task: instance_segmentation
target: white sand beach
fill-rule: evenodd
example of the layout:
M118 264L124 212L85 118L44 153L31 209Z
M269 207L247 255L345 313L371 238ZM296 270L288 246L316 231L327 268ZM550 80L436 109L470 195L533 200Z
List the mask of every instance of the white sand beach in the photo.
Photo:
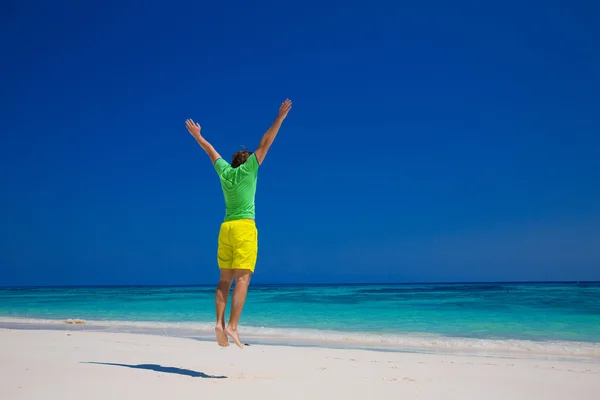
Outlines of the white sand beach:
M578 361L544 360L539 357L519 358L468 356L296 347L252 345L242 350L233 346L222 350L214 343L189 339L139 334L71 331L0 329L0 399L145 399L149 400L227 398L254 399L479 399L598 399L600 391L600 361Z

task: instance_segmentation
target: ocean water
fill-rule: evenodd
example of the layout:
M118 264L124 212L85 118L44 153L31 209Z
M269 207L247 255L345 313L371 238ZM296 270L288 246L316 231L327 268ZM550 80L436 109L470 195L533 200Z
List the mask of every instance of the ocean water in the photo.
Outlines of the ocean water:
M251 286L242 317L241 333L253 338L281 337L293 339L341 341L364 347L390 346L401 349L490 349L572 355L578 353L600 358L600 283L495 284L425 284L324 286L317 285ZM122 329L161 329L163 333L187 336L210 334L214 323L214 287L202 286L176 287L82 287L60 288L0 288L0 326L15 323L40 324L63 323L68 319L83 319L88 327L109 327Z

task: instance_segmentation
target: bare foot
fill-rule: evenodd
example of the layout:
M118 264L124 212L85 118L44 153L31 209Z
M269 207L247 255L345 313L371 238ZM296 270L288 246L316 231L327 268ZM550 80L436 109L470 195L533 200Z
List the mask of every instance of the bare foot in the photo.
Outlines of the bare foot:
M228 327L225 328L225 332L227 335L228 336L232 338L237 346L243 349L244 347L242 343L240 341L239 336L237 330L238 329L234 330Z
M227 336L222 325L217 325L215 326L215 330L217 341L217 343L222 347L228 347L229 345L229 341Z

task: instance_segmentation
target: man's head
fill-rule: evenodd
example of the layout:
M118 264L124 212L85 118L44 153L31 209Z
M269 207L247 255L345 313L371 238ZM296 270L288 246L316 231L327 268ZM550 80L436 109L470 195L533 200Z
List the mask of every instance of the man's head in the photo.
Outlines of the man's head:
M236 168L245 163L250 156L253 153L247 150L241 150L233 154L231 166L234 168Z

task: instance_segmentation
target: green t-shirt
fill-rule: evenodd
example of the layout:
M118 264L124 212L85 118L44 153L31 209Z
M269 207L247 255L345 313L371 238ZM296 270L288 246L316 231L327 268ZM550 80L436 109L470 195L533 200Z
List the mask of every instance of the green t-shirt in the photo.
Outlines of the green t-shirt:
M224 220L227 221L247 218L251 219L255 219L255 197L259 164L254 153L252 154L245 163L236 168L232 168L230 164L222 158L216 160L214 166L219 176L225 200L226 212Z

